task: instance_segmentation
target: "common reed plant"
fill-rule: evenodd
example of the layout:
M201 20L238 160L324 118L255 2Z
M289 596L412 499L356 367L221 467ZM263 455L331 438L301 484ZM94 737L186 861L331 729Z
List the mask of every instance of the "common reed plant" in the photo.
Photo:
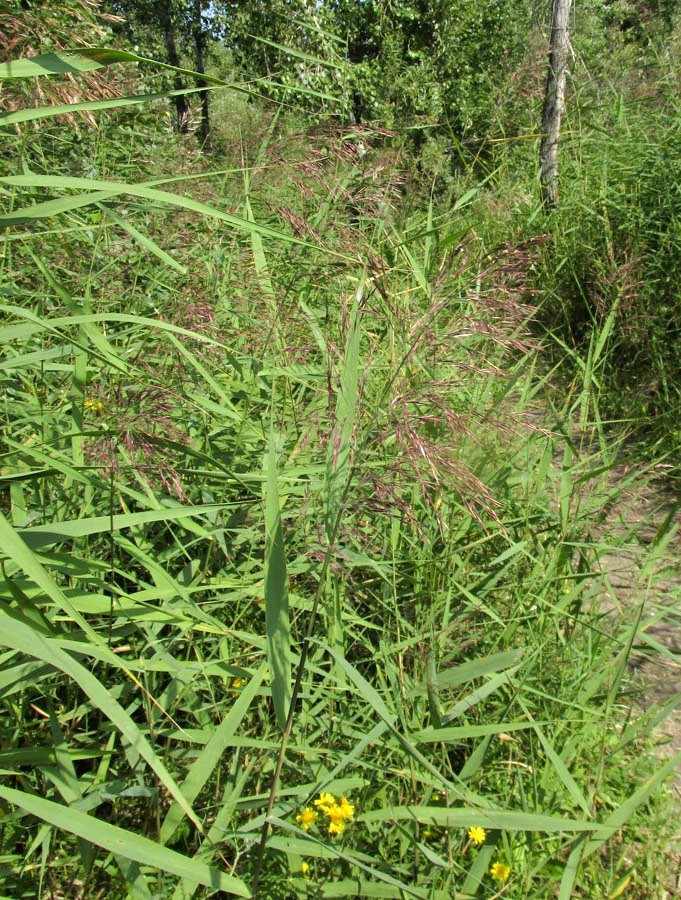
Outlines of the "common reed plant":
M7 130L2 185L3 390L0 628L2 890L11 897L357 897L478 898L614 897L621 882L659 889L664 866L645 868L640 843L655 789L679 760L655 767L642 742L653 719L632 720L627 658L643 620L605 622L599 598L609 585L600 556L623 539L592 527L604 495L596 487L614 461L607 445L577 449L570 424L598 421L589 379L549 420L536 419L536 398L549 391L527 323L534 297L528 280L539 244L506 244L481 253L461 232L458 207L445 217L403 205L400 166L380 129L318 126L294 138L267 115L257 143L244 142L214 171L192 157L179 172L172 138L153 178L138 137L113 114L99 118L96 157L64 156L50 144L65 133L46 124L42 149ZM74 70L136 60L133 53L84 50L60 60ZM53 57L4 63L2 78L43 77ZM664 548L663 532L640 569L646 585ZM7 169L24 151L45 165ZM127 180L96 174L119 163ZM53 111L45 107L29 114L49 124Z

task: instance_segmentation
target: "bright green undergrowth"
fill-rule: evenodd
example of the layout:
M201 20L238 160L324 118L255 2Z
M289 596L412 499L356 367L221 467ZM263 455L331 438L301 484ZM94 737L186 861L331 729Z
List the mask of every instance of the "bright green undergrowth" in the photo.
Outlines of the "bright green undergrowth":
M526 67L514 73L515 98L500 106L496 132L481 146L464 147L464 161L485 184L464 217L469 229L485 245L544 236L532 283L541 294L540 312L535 324L536 334L548 337L545 346L559 367L565 390L579 389L583 374L580 366L604 333L607 337L593 385L601 415L617 430L624 428L638 441L638 453L652 459L666 455L667 474L678 478L679 438L679 296L676 274L679 263L679 176L681 169L678 90L679 24L657 35L650 19L646 39L640 44L625 30L601 27L604 4L581 4L571 30L575 52L571 65L559 153L560 203L549 215L541 209L537 180L537 127L540 106L529 95L539 96L544 60L529 48ZM471 184L471 172L464 173L463 183L440 169L438 184L455 194Z
M671 530L666 524L640 557L627 615L621 617L602 557L636 543L633 529L608 532L601 510L616 507L645 471L614 485L607 479L619 452L606 438L592 388L605 337L582 362L579 389L558 401L528 332L528 278L537 256L534 244L481 249L466 241L462 200L443 216L400 198L400 163L373 131L318 124L301 136L287 134L270 111L233 155L212 170L146 116L118 110L94 132L54 122L3 134L3 396L0 618L1 857L3 896L190 897L194 896L491 898L614 897L624 883L632 896L654 896L664 882L662 809L655 792L676 763L655 764L647 743L665 711L637 712L627 661L647 622L663 613L641 605L664 563ZM296 819L324 792L355 807L331 835L332 815ZM468 840L470 827L485 829L484 843Z

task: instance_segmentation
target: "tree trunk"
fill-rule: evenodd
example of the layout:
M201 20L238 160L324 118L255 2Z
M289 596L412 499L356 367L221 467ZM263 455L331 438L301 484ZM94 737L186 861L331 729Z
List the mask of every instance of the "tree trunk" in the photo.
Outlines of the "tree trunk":
M175 35L170 6L170 0L161 0L158 6L160 22L164 37L169 65L180 68L180 62L175 39ZM174 98L176 110L176 122L178 131L186 134L187 128L188 104L185 95L179 95ZM180 91L184 86L178 73L174 73L174 88Z
M570 49L568 29L572 0L552 0L551 28L550 35L549 64L542 115L540 158L540 177L542 202L547 210L556 206L558 199L558 145L561 121L564 105L568 60Z
M206 39L202 21L202 0L194 0L192 29L195 47L195 69L201 74L205 74L204 52ZM200 91L202 117L201 115L200 139L203 149L209 149L210 141L210 126L208 90ZM197 79L197 87L202 88L207 87L207 82L202 79Z

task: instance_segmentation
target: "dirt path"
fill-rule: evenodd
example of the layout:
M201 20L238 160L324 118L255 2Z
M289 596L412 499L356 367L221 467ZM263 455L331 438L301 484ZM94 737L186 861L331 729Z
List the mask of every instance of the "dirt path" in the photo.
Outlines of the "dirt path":
M610 534L626 536L623 547L601 555L601 563L614 596L604 598L603 609L611 608L616 616L633 621L643 601L641 621L629 660L629 671L644 691L636 700L636 711L642 714L652 707L672 707L655 731L655 754L662 763L681 751L681 702L676 699L681 691L681 512L678 507L678 499L662 480L652 480L637 494L608 515L606 526ZM681 826L677 824L674 838L659 865L664 872L667 900L681 897ZM668 786L681 804L681 762ZM609 480L615 482L626 475L616 467Z
M629 661L628 672L633 689L634 718L667 704L669 711L654 729L654 751L661 764L681 751L681 572L681 497L675 493L661 472L635 474L630 464L617 464L608 472L583 481L570 500L591 511L584 521L596 546L602 541L603 549L598 552L598 564L606 582L598 602L607 627L620 632L623 623L634 624L643 604L640 620ZM673 837L658 864L663 876L667 900L681 899L681 822L678 817ZM572 441L586 469L598 469L599 446L591 434L582 440L572 434ZM681 761L669 786L681 807ZM554 476L559 480L563 462L563 447L559 441L553 461ZM534 421L546 433L553 430L539 415Z
M655 477L655 472L633 477L632 467L624 464L616 465L607 473L582 483L572 501L578 503L582 500L592 513L586 520L596 546L602 537L603 547L597 558L606 583L599 599L599 606L609 627L620 632L623 623L634 624L643 606L629 661L628 672L634 688L634 714L642 715L654 708L669 706L669 712L654 729L654 751L661 764L681 751L681 595L681 499L663 477ZM681 897L681 824L677 818L674 836L658 864L663 874L667 900ZM680 762L669 785L681 807L681 766ZM598 458L597 445L591 444L592 454L585 439L582 443L581 459ZM553 462L554 473L559 479L563 460L561 447ZM614 502L612 491L619 488Z
M664 477L664 468L636 471L629 462L616 463L607 473L599 472L603 467L595 433L571 434L572 445L577 451L573 460L573 481L577 481L582 470L596 470L595 477L582 481L570 501L592 511L586 522L593 542L603 538L604 549L599 552L598 561L607 583L600 597L600 607L614 629L624 621L634 622L641 605L645 600L640 627L630 656L629 671L644 692L637 703L641 709L670 702L681 690L681 498ZM669 736L664 755L668 757L681 750L681 696L678 705L661 725L660 732ZM529 416L532 423L546 434L557 436L544 409ZM563 463L563 441L556 444L553 462L554 478L559 479ZM681 762L679 768L679 789L681 793Z
M600 554L600 562L610 588L603 596L603 610L619 613L625 621L633 621L644 601L641 623L630 657L629 670L645 691L636 703L641 710L668 703L681 691L681 509L677 509L678 499L661 479L651 479L635 493L625 493L623 501L610 510L601 530L624 540L622 546ZM665 758L681 751L681 698L679 704L659 726L660 749ZM608 478L609 487L625 480L631 473L616 466ZM681 762L678 767L678 787L681 792Z

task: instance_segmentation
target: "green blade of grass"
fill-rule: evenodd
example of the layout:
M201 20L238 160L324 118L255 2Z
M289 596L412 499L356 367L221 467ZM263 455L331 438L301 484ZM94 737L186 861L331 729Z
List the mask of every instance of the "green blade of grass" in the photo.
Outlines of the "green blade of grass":
M538 723L533 720L532 723L535 731L558 777L575 803L580 807L587 816L590 815L590 809L585 797L567 768L560 756L553 747L544 734ZM525 707L521 700L521 706Z
M585 844L586 834L580 834L574 842L564 869L560 884L559 892L557 900L571 900L575 883L581 862Z
M115 855L122 855L143 865L152 867L199 883L214 890L224 891L228 894L246 898L250 897L250 892L244 882L237 878L214 869L201 862L184 856L144 837L105 822L77 810L31 794L0 785L0 797L59 829L66 830L87 840Z
M15 306L2 305L0 307L1 312L27 319L39 331L43 330L58 335L62 334L60 330L89 323L117 323L137 325L186 338L196 342L219 348L226 353L228 362L241 377L242 367L237 358L231 354L229 346L207 335L152 318L121 313L91 314L58 317L40 318L30 310ZM113 359L104 358L106 362L112 363ZM122 367L123 372L128 370Z
M45 75L86 72L101 68L102 63L74 52L57 52L33 57L21 58L0 64L0 79L31 78Z
M645 781L632 796L622 804L603 822L604 833L589 840L584 849L583 859L586 859L599 849L608 839L612 832L623 827L642 803L644 803L678 765L681 760L681 752L673 755L660 767L656 773Z
M226 81L212 75L178 67L123 50L107 48L79 48L72 50L58 51L33 57L20 58L0 65L0 79L29 78L47 75L90 72L108 65L128 62L149 64L158 69L162 69L199 79L208 86L214 85L227 88L254 97L260 96L257 92L241 84ZM269 85L268 79L261 79L260 84ZM308 91L301 85L300 89L304 94Z
M440 741L446 742L466 740L470 738L489 735L501 734L507 732L532 728L535 723L529 722L502 722L497 724L477 725L468 725L452 727L444 727L432 728L410 733L409 738L416 743L432 743Z
M84 191L83 193L37 203L0 216L0 228L52 217L69 210L73 210L121 195L129 195L190 210L224 222L234 228L250 233L256 232L260 235L317 250L318 246L281 231L243 219L182 195L147 187L140 184L120 183L95 179L62 176L28 175L24 176L0 176L0 182L16 187L32 187ZM325 250L331 255L342 258L346 256L332 250Z
M493 654L487 657L480 657L459 665L439 672L437 676L437 683L440 688L453 688L473 679L483 677L517 665L525 652L521 649Z
M256 41L279 50L286 54L310 63L316 66L322 66L337 69L342 67L342 63L323 59L310 54L295 48L279 44L272 41L256 35L251 35Z
M365 878L359 877L355 879L343 879L332 884L321 884L320 889L320 898L340 898L344 897L357 898L377 898L377 900L404 900L405 892L401 887L370 881ZM466 900L470 895L458 892L452 893L443 890L431 889L427 895L428 900Z
M336 540L343 511L344 500L350 479L353 437L357 410L357 395L359 383L360 317L360 308L363 286L361 282L357 289L345 346L345 356L340 377L341 383L336 399L335 414L335 424L328 443L325 478L323 488L326 540L331 542ZM330 601L327 609L329 642L342 656L344 644L344 629L341 585L335 580L329 587ZM341 687L344 679L342 668L337 670L337 682Z
M27 655L48 663L74 680L97 708L107 717L145 760L196 827L201 831L201 823L170 774L138 727L111 694L94 675L62 649L54 640L47 638L34 629L9 617L0 614L2 625L0 632L0 644L18 649Z
M188 803L192 804L208 780L214 774L222 754L241 723L259 689L265 673L265 664L264 662L249 680L247 685L239 694L232 708L214 732L190 768L186 778L182 783L181 790ZM158 839L165 845L172 837L176 829L181 823L184 813L183 808L176 802L171 805L161 826Z
M536 813L486 809L478 809L474 811L468 808L413 806L394 806L371 811L359 815L357 820L369 822L383 822L409 820L421 823L432 823L441 827L456 828L468 827L471 822L471 816L475 815L477 823L488 829L498 829L512 831L529 831L549 833L574 832L597 832L606 827L609 836L617 827L578 819L570 819Z
M55 523L19 530L19 535L29 548L36 549L90 535L110 532L112 528L117 531L156 521L175 521L187 517L201 516L225 509L225 504L209 504L204 506L165 507L157 510L148 510L137 513L118 514L112 517L102 516Z
M50 723L56 765L59 777L52 780L60 793L63 800L70 805L82 799L82 790L76 773L75 766L67 745L65 737L53 710L49 709ZM84 868L89 870L94 858L92 845L82 837L78 837L79 847Z
M127 859L119 854L116 858L117 863L125 881L129 896L126 900L151 900L152 895L145 878L137 862Z
M69 600L19 535L11 526L0 511L0 546L9 559L19 566L30 579L61 609L80 627L88 639L96 646L102 647L108 651L111 658L115 662L116 658L106 647L105 642L101 636L97 634Z
M329 441L324 489L326 534L328 541L333 538L341 511L343 494L349 477L353 430L355 423L359 377L360 317L359 307L362 293L361 284L357 290L345 347L345 356L342 369L340 390L336 397L335 418L335 427Z
M33 107L0 114L0 127L23 123L29 121L82 111L93 111L110 109L160 100L207 90L213 90L213 87L205 88L191 88L148 94L131 95L113 99L83 102L68 104L56 104L52 106L35 108ZM18 62L26 63L32 61L24 59Z
M384 721L394 736L411 757L446 787L463 800L475 806L486 807L489 803L462 784L455 785L440 772L414 745L406 736L400 733L395 724L398 719L397 713L390 711L377 691L369 683L339 652L320 641L316 641L329 652L336 662L338 667L343 670L353 683L372 711Z
M128 222L112 208L97 204L107 217L128 233L143 249L148 251L159 258L164 264L183 274L187 272L186 267L182 265L175 260L152 240L141 232Z
M209 865L216 852L216 847L224 842L228 826L235 812L237 803L251 775L256 762L255 756L240 772L237 767L238 757L235 757L235 763L230 780L227 784L215 819L206 837L193 858ZM172 900L191 900L199 885L186 879L182 879L178 884L173 894Z
M497 848L492 844L486 843L478 852L469 867L462 887L464 895L473 896L477 896L484 878L488 874L493 855Z
M475 690L466 695L451 708L442 716L442 721L445 726L454 719L462 715L486 698L497 691L504 686L511 684L511 678L519 669L516 667L495 675Z
M270 666L272 695L277 724L284 731L291 699L291 642L289 613L288 580L280 508L279 484L277 472L274 432L271 432L265 462L265 541L264 584L268 659Z

